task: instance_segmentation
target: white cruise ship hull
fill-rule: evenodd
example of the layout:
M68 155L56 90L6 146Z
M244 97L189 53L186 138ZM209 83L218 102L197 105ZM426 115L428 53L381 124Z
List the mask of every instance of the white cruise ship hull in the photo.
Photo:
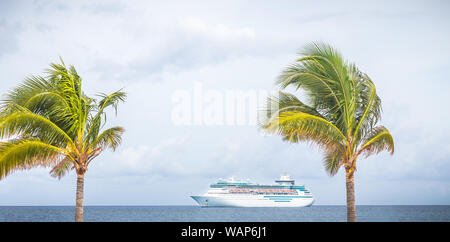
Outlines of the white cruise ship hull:
M205 195L203 196L190 196L202 207L304 207L311 206L314 202L314 198L309 196L289 195L241 195L217 196Z

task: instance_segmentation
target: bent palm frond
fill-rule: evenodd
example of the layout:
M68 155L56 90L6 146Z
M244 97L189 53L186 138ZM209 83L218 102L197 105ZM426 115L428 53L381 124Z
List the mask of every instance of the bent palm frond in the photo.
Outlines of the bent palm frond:
M324 118L340 128L340 130L346 135L352 127L355 108L355 98L353 94L354 88L354 82L350 82L352 74L338 52L329 45L314 43L306 47L300 54L304 57L298 59L295 63L286 68L279 77L277 82L283 89L289 86L293 86L304 91L312 108L318 111Z
M264 111L268 119L272 118L273 116L283 112L292 111L298 111L309 114L317 116L323 118L321 114L316 110L300 101L296 96L285 92L279 91L278 95L268 98L267 102L267 106Z
M382 151L384 150L389 151L392 155L394 152L394 143L393 138L388 129L383 126L379 126L374 128L370 134L365 138L363 144L358 152L363 154L367 157L373 154L377 154Z
M283 136L287 140L293 142L300 140L310 141L317 144L323 148L340 146L346 143L346 138L338 128L330 122L320 117L297 111L292 111L288 112L284 112L273 118L268 122L265 128L269 132Z
M126 93L121 91L122 90L119 90L109 95L103 93L99 93L98 96L100 96L102 98L99 103L98 106L99 110L102 111L107 107L112 106L117 114L117 107L119 103L120 102L124 102L124 101L126 97Z
M119 146L122 140L122 135L125 131L123 127L117 126L118 127L113 127L103 131L95 140L91 145L92 149L95 149L100 148L104 149L108 148L114 150Z
M25 80L15 88L8 92L4 100L3 101L7 103L15 103L21 106L25 106L28 101L37 95L43 92L51 92L55 90L53 82L50 81L42 77L38 76L32 76L25 78Z
M60 161L51 169L50 174L53 177L60 179L65 175L72 169L74 169L74 164L72 160L68 157L66 157Z
M64 146L72 142L70 137L59 127L49 120L40 115L32 113L25 113L22 112L18 113L14 113L8 116L0 121L0 137L4 138L19 134L23 134L27 136L35 137L44 142L58 146Z
M341 148L343 147L339 147L336 149L330 149L325 151L325 155L323 159L323 163L325 168L325 170L328 174L328 175L332 176L336 175L339 170L339 169L343 164L344 159L343 158L345 155L345 150Z
M356 127L355 127L353 136L355 141L354 146L357 146L362 137L366 136L367 133L370 132L375 125L381 117L381 100L377 95L375 86L370 78L365 74L361 73L358 71L355 77L356 83L357 83L356 88L357 97L356 108L356 112L355 123L357 123Z
M55 163L60 160L63 154L61 151L61 149L55 146L47 144L38 140L24 140L26 141L12 142L5 142L1 144L0 151L0 180L6 176L13 171L19 169L29 169L34 167L39 166L47 167Z
M88 117L87 124L87 133L86 135L87 143L92 143L99 134L101 127L102 129L102 124L106 123L106 116L105 109L112 106L117 114L117 109L119 102L124 102L126 97L126 93L125 93L120 90L108 95L102 93L97 95L102 97L96 109L97 111L95 115ZM103 116L103 121L102 119Z

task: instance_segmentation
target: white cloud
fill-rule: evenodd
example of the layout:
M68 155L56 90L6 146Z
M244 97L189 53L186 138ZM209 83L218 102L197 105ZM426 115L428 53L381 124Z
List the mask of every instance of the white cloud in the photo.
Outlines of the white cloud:
M194 17L187 17L180 20L180 24L189 34L193 34L206 35L210 39L220 42L235 41L245 41L248 39L254 39L256 34L254 29L250 28L231 28L223 24L209 24L202 20L198 18Z
M158 144L152 147L146 144L142 144L135 147L129 147L120 151L118 155L116 156L113 164L108 164L109 169L116 173L135 174L148 174L161 172L177 174L185 172L187 167L182 163L184 159L183 153L186 151L186 145L190 137L187 136L179 138L168 138L163 140Z

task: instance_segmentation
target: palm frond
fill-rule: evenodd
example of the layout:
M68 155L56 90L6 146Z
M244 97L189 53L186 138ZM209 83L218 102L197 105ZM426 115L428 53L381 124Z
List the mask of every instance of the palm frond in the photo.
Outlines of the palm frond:
M264 127L266 131L283 136L285 140L292 142L296 142L300 140L313 142L326 149L331 149L329 148L343 145L347 142L346 138L338 128L330 122L320 117L297 111L290 111L288 112L283 112L269 121Z
M106 108L110 106L112 106L117 114L117 107L119 103L120 102L124 102L125 99L127 94L125 93L120 90L117 91L108 95L103 93L99 93L98 96L102 98L99 103L98 106L99 110L103 111Z
M0 138L8 138L15 135L24 135L37 138L42 141L50 144L63 147L71 143L71 138L61 129L56 125L49 120L45 118L40 115L32 113L25 113L14 113L8 116L0 121Z
M60 160L63 156L60 148L47 144L38 140L24 140L26 141L6 142L2 142L0 149L0 180L15 170L19 170L28 169L39 166L46 167L50 166L54 164Z
M72 169L74 169L74 164L72 160L68 157L66 157L60 161L51 169L50 174L53 177L60 179L65 175Z
M363 154L367 157L373 154L377 154L380 152L385 150L391 153L391 156L394 152L394 143L393 138L388 129L383 126L376 126L378 127L373 128L372 133L371 131L364 140L364 141L358 153L362 153Z
M372 81L367 75L357 71L355 73L354 79L357 84L356 86L357 100L356 104L355 121L356 125L354 131L354 140L359 141L354 144L356 147L362 136L363 137L372 130L372 129L381 118L381 100L377 94L375 86Z
M98 94L102 99L100 100L96 109L96 113L88 118L87 124L87 128L86 139L88 144L92 143L98 136L100 131L106 122L106 117L105 108L112 106L117 114L117 108L119 103L124 101L126 97L126 93L120 90L108 95L102 93Z
M103 131L95 140L91 145L92 149L100 148L105 149L107 148L115 150L120 144L122 140L122 135L125 131L123 127L117 126L118 127L113 127Z
M279 91L276 96L270 97L267 100L267 107L263 110L267 120L278 114L282 112L293 111L298 111L309 114L317 116L323 118L321 114L316 110L300 101L296 96L289 93Z
M343 164L344 159L343 158L345 155L345 150L341 148L343 147L338 147L338 149L332 149L326 150L325 154L323 158L323 163L326 171L328 175L332 176L336 175L339 170L339 169Z
M89 117L87 121L85 138L87 144L91 144L97 138L102 127L102 126L106 123L102 122L102 114L99 110L95 115Z
M324 117L338 127L345 135L351 129L355 107L354 103L356 99L353 94L354 83L350 81L351 75L347 64L342 58L339 52L328 45L324 44L311 43L300 53L301 57L295 63L285 68L279 77L277 83L283 88L289 86L293 86L304 91L308 99L308 103Z
M2 103L14 103L21 106L25 107L27 102L38 94L49 91L53 91L55 87L52 82L40 76L30 76L25 78L23 82L13 89L7 93L5 98ZM39 112L39 110L31 110L34 111Z

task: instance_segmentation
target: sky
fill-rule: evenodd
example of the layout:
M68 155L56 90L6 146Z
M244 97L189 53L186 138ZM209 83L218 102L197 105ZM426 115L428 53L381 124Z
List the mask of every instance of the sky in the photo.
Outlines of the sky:
M226 96L227 91L260 93L277 91L275 80L283 68L294 62L301 47L314 41L329 43L338 49L347 60L354 63L374 81L383 106L382 123L391 131L395 142L395 154L382 153L358 161L355 176L356 203L360 205L450 204L450 114L448 110L450 87L450 2L444 1L162 1L0 1L0 94L5 94L29 75L43 75L49 64L62 58L67 65L74 65L83 80L84 90L91 97L100 92L109 93L122 88L128 95L126 102L120 105L116 116L111 112L108 121L110 126L120 125L126 128L121 146L114 152L106 151L91 163L85 177L84 205L196 205L189 196L203 193L219 178L234 176L260 183L271 183L286 171L300 184L304 184L315 195L317 205L344 205L346 201L344 170L332 177L328 176L322 165L322 152L316 147L304 143L294 144L283 142L280 137L264 135L255 123L201 123L181 124L174 121L174 112L182 106L191 108L192 118L219 104L207 95ZM59 180L51 177L47 168L18 171L0 181L0 205L75 205L76 176L73 172ZM200 88L203 92L199 103L194 100ZM187 99L177 99L179 92L186 94ZM203 112L196 111L196 107L204 107ZM223 111L226 119L229 112Z

